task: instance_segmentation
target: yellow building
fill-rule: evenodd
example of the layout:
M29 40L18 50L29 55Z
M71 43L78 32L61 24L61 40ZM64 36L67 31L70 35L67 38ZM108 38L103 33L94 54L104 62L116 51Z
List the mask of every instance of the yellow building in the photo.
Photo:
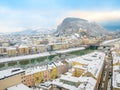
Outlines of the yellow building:
M30 48L27 46L23 46L21 45L18 49L18 54L21 55L29 54L30 52Z
M85 70L85 68L81 66L74 66L73 69L74 69L73 74L74 77L80 77L83 73Z
M49 69L50 74L49 72L50 78L51 80L56 79L58 74L57 73L57 68L53 68Z
M49 79L53 80L54 79L58 76L57 67L55 63L53 62L52 62L47 65L49 73Z
M24 77L25 71L19 68L11 68L13 69L9 69L1 71L0 72L0 90L5 90L7 88L18 84L24 82Z
M28 86L33 86L41 83L41 82L49 80L49 78L47 78L47 76L50 74L48 73L46 77L46 72L47 71L49 70L46 70L46 69L45 66L41 66L43 67L34 67L26 69L25 76L25 83L24 84Z
M25 76L24 77L25 79L24 84L28 86L32 86L40 84L42 82L46 82L47 81L56 79L59 75L59 74L63 73L68 70L67 67L67 65L60 63L62 62L58 62L56 63L53 62L51 63L50 64L39 67L40 66L26 69ZM59 67L60 66L62 67Z
M10 56L15 56L16 54L16 48L9 47L8 49L7 47L7 55Z
M53 50L60 50L62 46L62 44L60 43L56 44L53 44L52 46Z
M43 80L42 76L42 72L38 72L34 73L33 77L34 75L34 81L35 85L41 83Z

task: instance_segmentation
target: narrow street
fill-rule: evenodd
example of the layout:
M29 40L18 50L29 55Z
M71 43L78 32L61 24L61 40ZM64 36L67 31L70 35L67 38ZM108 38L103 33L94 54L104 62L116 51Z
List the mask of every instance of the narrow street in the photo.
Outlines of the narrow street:
M98 90L112 90L112 86L111 88L112 84L112 80L111 82L112 78L112 56L110 51L107 51L106 54L104 66L102 74L100 83L99 88Z

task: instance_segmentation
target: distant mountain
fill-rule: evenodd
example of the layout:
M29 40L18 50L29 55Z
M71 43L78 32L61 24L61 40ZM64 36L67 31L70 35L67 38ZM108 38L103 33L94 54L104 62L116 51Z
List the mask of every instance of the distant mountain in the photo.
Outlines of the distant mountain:
M16 32L12 32L11 34L15 35L19 34L20 35L33 35L46 34L51 34L55 32L56 30L55 29L43 28L29 28L31 29L26 29L22 31Z
M61 24L59 25L58 25L57 29L57 33L60 35L72 35L76 33L80 35L97 36L104 36L109 33L107 30L106 30L101 26L94 22L90 22L84 19L76 18L65 18Z
M23 35L27 35L34 34L34 31L32 30L22 30L24 31L13 32L9 34L18 35L16 34Z

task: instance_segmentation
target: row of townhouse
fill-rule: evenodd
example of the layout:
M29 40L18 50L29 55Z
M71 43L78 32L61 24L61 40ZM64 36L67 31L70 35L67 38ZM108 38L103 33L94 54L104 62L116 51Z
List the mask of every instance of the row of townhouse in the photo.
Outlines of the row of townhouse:
M53 80L57 78L58 76L59 78L59 75L68 71L68 64L67 63L57 62L53 62L55 63L51 63L47 65L39 67L31 68L30 68L26 70L24 80L25 78L24 83L25 85L30 86L38 85L39 83L48 81L49 80Z
M13 68L5 70L0 71L0 90L4 90L8 88L16 85L16 86L22 83L27 86L29 87L38 85L39 83L44 82L51 80L53 80L60 76L62 74L68 71L68 63L66 62L53 62L55 63L51 63L47 65L34 67L33 68L29 68L25 70L24 70L20 68ZM24 87L23 84L22 86Z
M113 72L112 85L113 90L120 90L120 57L117 52L112 52L113 62Z
M79 57L73 58L59 62L49 63L48 65L42 66L38 66L33 68L29 68L25 70L23 70L19 68L14 68L1 71L0 72L0 86L1 84L0 90L3 90L10 87L21 83L25 84L25 85L30 87L32 86L36 86L43 82L45 82L53 80L51 84L52 85L51 87L52 89L50 90L54 90L54 88L61 88L64 90L68 89L71 90L75 89L76 90L97 90L99 85L102 71L104 63L104 54L100 52L96 52L89 54ZM72 67L74 68L71 68ZM92 89L89 89L90 88Z
M3 56L11 56L9 57L13 56L22 55L34 54L38 53L45 52L53 50L55 50L67 49L74 46L71 46L71 44L65 43L60 44L62 43L54 43L56 44L43 45L39 45L31 46L23 45L12 47L0 47L0 55Z
M105 54L101 52L96 52L92 53L82 56L74 58L72 58L68 60L65 60L69 63L72 64L72 68L66 73L61 75L60 77L56 79L51 82L51 88L46 90L55 90L59 89L64 90L98 90L98 87L100 83L101 76L103 69L105 60L104 57L105 59ZM42 88L43 88L43 86L39 86ZM42 89L45 90L47 89Z
M11 47L0 47L0 55L3 56L10 56L23 55L33 54L42 52L46 52L47 50L47 45L43 45L33 46L19 45L21 46Z
M43 43L39 44L41 43L37 44L33 44L35 43L29 44L19 45L4 47L0 47L0 55L3 56L11 56L22 55L33 54L43 52L54 50L59 50L71 48L78 47L82 45L89 45L94 44L99 42L99 39L94 38L90 39L89 40L86 36L80 39L76 38L78 39L74 38L76 39L72 38L68 39L69 38L65 39L60 39L60 41L58 42L52 42L52 41L48 43L44 44L45 43L41 44Z

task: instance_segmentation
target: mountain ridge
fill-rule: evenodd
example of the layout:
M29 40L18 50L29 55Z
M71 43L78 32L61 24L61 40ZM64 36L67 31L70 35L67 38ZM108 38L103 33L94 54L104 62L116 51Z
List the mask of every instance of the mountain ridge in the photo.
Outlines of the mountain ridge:
M75 33L79 33L80 35L82 34L80 33L79 32L80 28L82 30L84 30L84 34L88 35L89 36L104 36L109 33L108 31L103 28L103 27L99 25L95 22L90 22L87 20L78 18L70 17L69 18L65 18L60 25L58 25L57 29L57 33L60 35L71 35Z

